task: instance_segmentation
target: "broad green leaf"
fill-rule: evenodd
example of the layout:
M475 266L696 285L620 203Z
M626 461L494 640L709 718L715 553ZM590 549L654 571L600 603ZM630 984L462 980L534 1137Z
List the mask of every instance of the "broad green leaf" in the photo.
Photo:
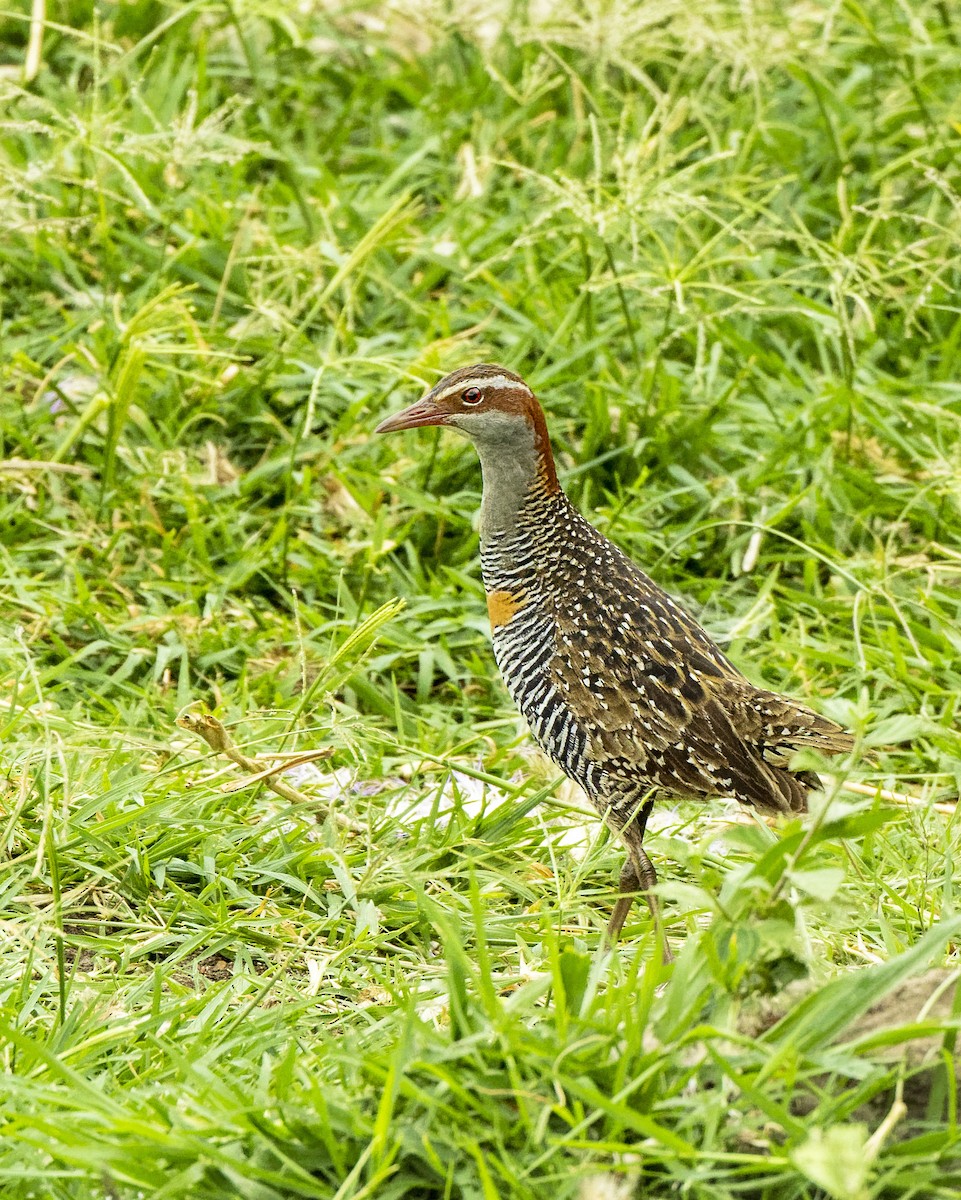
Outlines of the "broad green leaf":
M826 1129L814 1128L800 1145L790 1151L790 1159L813 1183L824 1189L833 1200L867 1200L868 1193L867 1186L871 1170L871 1157L867 1150L868 1131L866 1126L858 1124L832 1126Z
M803 1050L810 1050L821 1045L827 1045L854 1020L903 981L927 966L933 958L941 953L946 943L961 934L961 914L944 919L933 927L910 949L884 963L843 974L806 998L762 1036L762 1040L779 1043L790 1042Z
M788 872L788 877L799 890L821 901L827 901L833 898L839 887L844 883L845 873L842 869L829 867L807 870L792 870Z

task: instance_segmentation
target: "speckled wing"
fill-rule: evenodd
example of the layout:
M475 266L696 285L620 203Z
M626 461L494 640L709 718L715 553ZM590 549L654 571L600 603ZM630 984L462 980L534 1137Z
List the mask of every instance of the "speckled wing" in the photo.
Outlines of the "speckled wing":
M792 756L799 750L809 748L826 755L848 752L853 748L855 739L851 733L836 723L788 697L753 687L747 680L732 699L732 710L737 714L737 725L745 740L759 747L766 761L780 767L787 767Z
M805 808L807 790L818 782L813 775L796 776L785 769L793 752L805 744L829 753L851 747L851 737L839 726L782 697L757 689L727 660L702 628L615 547L592 528L573 531L592 544L567 559L567 571L587 557L596 568L553 590L556 649L549 670L559 696L582 720L587 736L586 753L609 778L609 788L624 791L632 783L689 796L727 795L759 807L791 812Z

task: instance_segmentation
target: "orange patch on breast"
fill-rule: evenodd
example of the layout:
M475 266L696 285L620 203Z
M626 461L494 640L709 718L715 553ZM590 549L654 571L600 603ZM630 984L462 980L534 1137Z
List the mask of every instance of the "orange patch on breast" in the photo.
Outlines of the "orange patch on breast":
M492 629L508 624L513 617L523 606L520 600L513 594L505 590L496 590L487 594L487 603L489 616Z

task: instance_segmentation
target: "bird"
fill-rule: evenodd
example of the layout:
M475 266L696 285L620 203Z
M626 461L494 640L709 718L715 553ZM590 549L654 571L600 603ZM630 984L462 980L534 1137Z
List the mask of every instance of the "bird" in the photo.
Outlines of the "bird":
M643 845L646 826L657 798L731 798L762 811L788 814L806 812L809 791L821 785L814 771L790 767L794 754L807 747L829 756L852 750L855 739L845 728L789 697L755 686L735 667L697 621L573 506L560 486L543 409L528 384L516 373L498 364L478 363L447 374L415 404L380 422L374 433L389 433L429 426L448 428L471 440L481 465L480 556L495 658L506 686L540 748L580 789L628 850L606 933L608 946L617 942L636 896L645 896L666 962L671 958L656 896L657 874Z

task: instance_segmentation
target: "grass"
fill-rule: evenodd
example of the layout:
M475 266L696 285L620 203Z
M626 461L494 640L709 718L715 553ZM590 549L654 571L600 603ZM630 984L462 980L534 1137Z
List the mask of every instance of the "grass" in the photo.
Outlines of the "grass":
M0 985L3 1195L25 1197L565 1197L685 1195L699 1200L956 1196L961 1176L952 1056L957 1017L908 1001L927 967L955 967L960 933L952 871L961 836L949 805L961 785L961 442L958 20L949 4L662 2L373 6L248 0L108 3L48 0L36 75L27 80L28 5L0 13L2 363L0 726L3 748ZM445 370L485 358L522 370L545 400L566 489L595 522L697 612L748 674L851 724L861 741L843 776L915 796L908 808L836 791L806 823L732 825L722 806L662 805L649 844L659 864L677 963L662 969L640 907L616 956L600 952L621 854L532 747L492 667L472 524L481 483L471 448L433 431L372 440L372 426ZM175 722L181 708L208 704L248 755L331 749L331 758L297 766L287 798L251 783ZM942 1063L904 1114L910 1072L892 1051L924 1032ZM858 1024L872 1004L887 1005L886 1033Z

